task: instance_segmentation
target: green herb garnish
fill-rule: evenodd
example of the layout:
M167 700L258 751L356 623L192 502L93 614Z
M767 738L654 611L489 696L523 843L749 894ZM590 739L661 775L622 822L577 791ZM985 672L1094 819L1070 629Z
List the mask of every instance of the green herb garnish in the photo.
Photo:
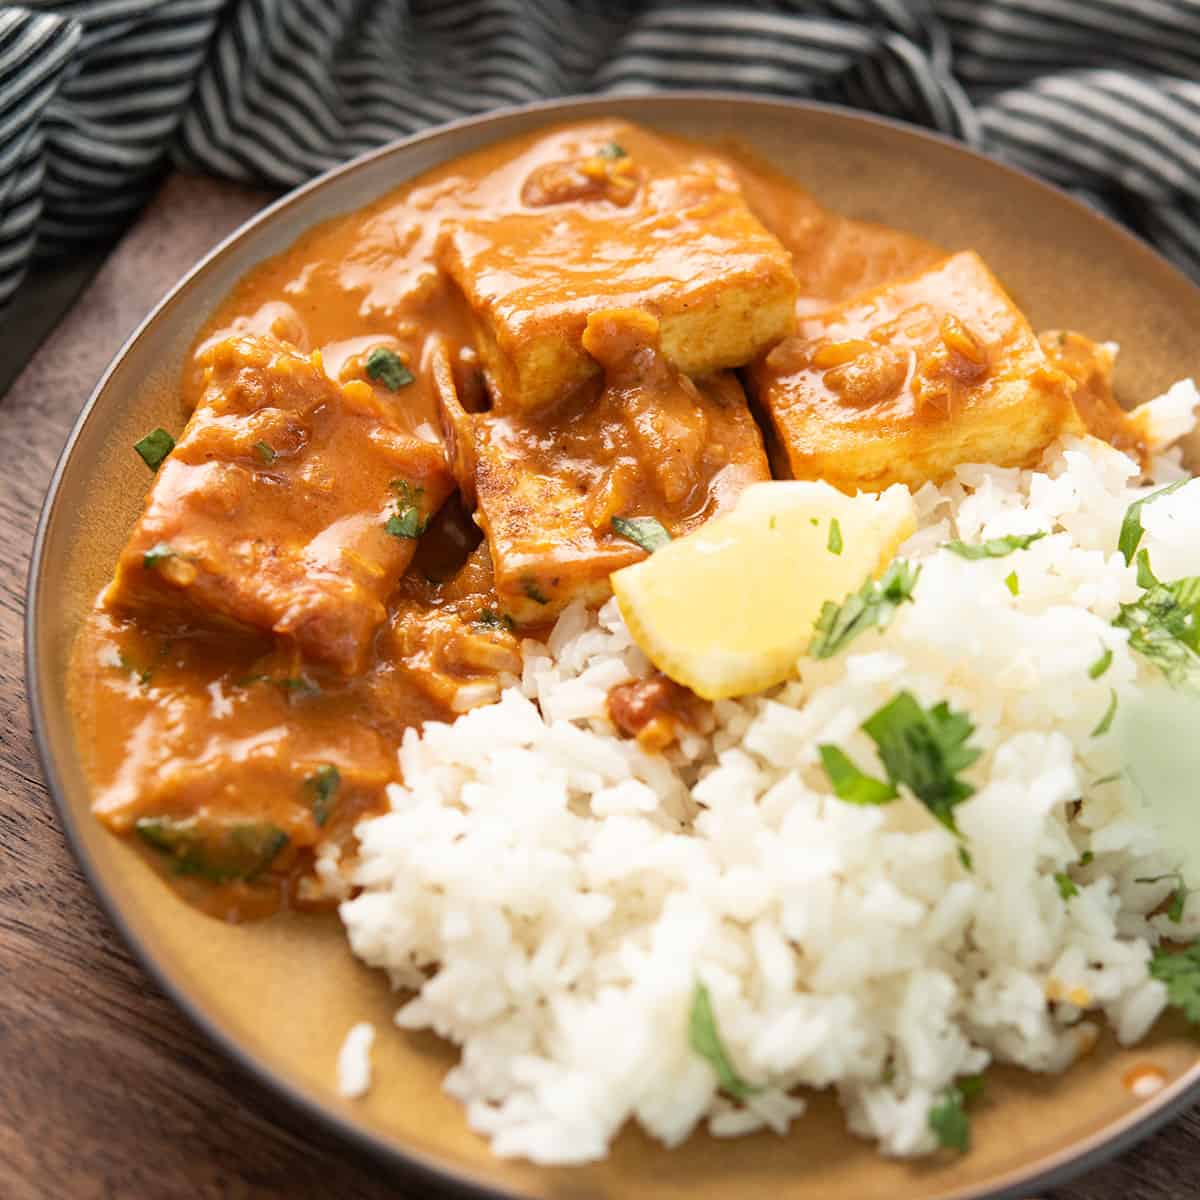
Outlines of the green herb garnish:
M157 427L134 444L134 449L152 471L157 471L162 462L175 447L175 442L172 436L161 427Z
M689 1017L689 1044L692 1050L705 1059L716 1072L721 1088L729 1095L738 1100L744 1100L762 1089L743 1080L729 1058L718 1032L708 990L704 984L698 982L695 987Z
M1190 480L1185 478L1176 481L1131 504L1127 510L1123 520L1119 536L1118 547L1127 565L1131 563L1143 535L1141 512L1145 505L1176 491Z
M1129 631L1129 646L1154 664L1174 687L1200 688L1200 576L1187 577L1165 584L1155 579L1144 551L1138 551L1139 581L1145 580L1145 591L1137 601L1122 605L1114 625Z
M1005 557L1015 551L1024 549L1047 535L1044 531L1026 535L1011 535L990 539L981 543L971 544L955 539L942 544L944 548L965 559L976 560Z
M305 677L263 677L256 678L269 678L285 691L293 693L316 693L320 691L320 687L311 680Z
M929 1125L937 1137L940 1146L964 1153L970 1148L970 1126L966 1108L967 1103L982 1094L984 1084L981 1076L963 1077L955 1086L947 1089L939 1102L930 1109L928 1116Z
M311 794L311 807L317 826L324 826L334 806L341 781L340 773L337 767L331 764L324 764L305 780L304 788Z
M1177 924L1181 923L1188 893L1182 874L1177 871L1150 877L1137 877L1134 882L1140 884L1153 884L1168 880L1174 880L1176 885L1171 895L1171 899L1166 911L1169 920L1173 923Z
M1156 950L1151 960L1149 969L1152 977L1166 983L1168 1002L1181 1011L1187 1020L1193 1023L1200 1022L1200 942L1195 942L1180 952L1171 952L1161 949Z
M395 391L413 382L415 377L411 371L394 351L385 347L376 347L368 354L365 364L366 373L371 379L381 383L390 390Z
M839 522L837 518L832 518L830 524L829 535L827 545L827 550L834 555L840 555L843 549L843 540Z
M822 746L818 748L835 793L841 796L841 790L859 797L857 803L884 803L896 795L898 786L903 783L942 825L961 838L952 810L976 791L973 786L957 776L979 758L982 752L966 744L975 728L965 715L952 711L944 701L927 710L906 690L866 719L860 727L873 739L888 776L887 783L864 774L836 747Z
M476 623L487 628L503 628L512 633L515 629L515 622L508 614L499 614L491 609L484 609L478 615Z
M277 455L273 448L266 442L261 440L253 444L253 450L256 456L265 465L270 465L275 462Z
M1068 874L1059 872L1055 874L1053 878L1058 888L1059 894L1065 903L1080 893L1077 885Z
M1115 689L1110 689L1110 700L1103 716L1089 735L1094 738L1102 736L1110 730L1118 707L1118 696Z
M162 816L140 818L135 824L135 831L146 844L169 857L176 873L200 877L216 883L238 880L252 880L267 869L289 840L283 831L268 823L240 822L229 824L201 824L195 816L183 819Z
M158 542L143 554L143 568L152 570L165 560L175 556L176 552L167 542Z
M540 589L536 581L532 578L527 577L521 580L521 584L524 594L530 599L539 604L544 605L549 603L549 599Z
M823 767L838 798L849 803L860 805L877 805L887 803L896 798L897 792L894 786L865 774L836 746L829 744L821 744L818 749Z
M139 684L146 686L152 678L152 670L148 668L144 669L138 668L122 651L117 653L117 661L116 665L120 668L137 677Z
M669 543L672 539L670 534L658 520L651 516L625 518L614 516L611 523L614 533L634 543L650 554Z
M1079 865L1085 867L1091 864L1094 859L1094 851L1088 850L1083 852L1079 860Z
M599 157L607 159L618 159L627 156L627 151L616 142L610 141L603 144L597 149L596 153Z
M903 602L911 600L922 568L911 566L905 559L895 559L877 582L869 577L858 590L848 595L840 605L826 600L814 624L814 632L807 652L812 658L823 659L834 656L862 633L872 628L885 629L890 623L897 609Z
M420 537L428 527L428 519L422 517L420 506L425 489L419 485L415 487L405 480L394 480L391 485L397 494L397 511L385 524L385 532L399 539L415 539Z
M1113 653L1111 648L1104 646L1101 655L1089 666L1088 673L1089 678L1094 680L1103 676L1109 668L1113 660Z
M1019 596L1019 581L1017 573L1014 569L1006 577L1004 581L1007 588L1014 597Z

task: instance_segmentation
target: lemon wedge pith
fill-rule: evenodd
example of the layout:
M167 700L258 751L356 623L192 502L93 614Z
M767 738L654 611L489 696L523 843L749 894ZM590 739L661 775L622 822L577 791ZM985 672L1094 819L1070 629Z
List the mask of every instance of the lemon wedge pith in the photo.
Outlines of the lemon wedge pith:
M899 544L917 528L914 504L906 487L894 486L881 494L850 496L820 482L780 481L751 485L731 511L655 552L649 559L614 573L611 581L622 615L637 644L663 673L709 700L733 697L768 688L790 676L809 642L815 621L825 600L839 601L889 564Z

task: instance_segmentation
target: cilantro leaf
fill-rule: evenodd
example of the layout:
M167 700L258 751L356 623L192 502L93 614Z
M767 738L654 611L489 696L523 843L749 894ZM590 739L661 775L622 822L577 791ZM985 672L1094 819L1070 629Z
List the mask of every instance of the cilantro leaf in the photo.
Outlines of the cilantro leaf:
M390 535L399 539L415 539L420 537L428 527L428 519L422 516L420 505L425 489L419 485L415 487L405 480L394 480L391 485L397 494L397 511L385 524L385 531Z
M1101 736L1110 731L1118 706L1118 696L1116 690L1110 688L1110 701L1102 718L1089 735L1094 738Z
M1113 652L1110 647L1104 646L1101 655L1089 666L1088 673L1089 678L1094 680L1099 678L1104 675L1109 668L1113 660Z
M1054 879L1061 897L1065 903L1080 893L1077 885L1068 874L1061 872L1054 875Z
M171 435L161 427L157 427L134 444L134 449L152 471L157 471L162 462L175 447L175 441Z
M928 1124L936 1136L941 1147L964 1153L970 1148L970 1124L966 1109L966 1101L980 1094L983 1084L979 1077L970 1077L961 1081L959 1085L946 1089L940 1101L931 1108L928 1115Z
M898 794L894 786L865 774L836 746L829 744L821 744L818 749L823 767L837 797L846 802L859 805L880 805L894 800Z
M1129 631L1129 646L1154 664L1173 686L1195 690L1200 689L1200 576L1185 577L1170 583L1160 583L1148 572L1148 580L1154 580L1136 601L1123 605L1112 625ZM1143 560L1139 551L1139 568Z
M1161 949L1156 950L1151 960L1149 970L1152 977L1166 984L1168 1003L1180 1010L1188 1021L1194 1023L1200 1022L1200 942L1195 942L1180 952L1172 952Z
M708 990L704 984L698 982L695 987L689 1017L689 1044L692 1050L705 1059L716 1072L721 1088L734 1099L743 1100L763 1089L743 1081L729 1058L718 1032Z
M475 623L486 628L503 628L511 632L515 630L515 623L511 617L506 614L501 614L492 609L484 609L479 614Z
M261 440L253 444L253 450L256 456L265 465L270 465L275 462L277 455L273 448L266 442Z
M341 781L340 773L337 767L331 764L322 764L305 781L305 788L311 795L311 806L314 818L318 826L324 826L333 809Z
M541 605L545 605L549 603L549 597L544 594L538 585L537 581L531 577L526 577L521 580L522 591L528 598Z
M982 543L970 544L957 539L942 544L944 548L967 560L976 560L1005 557L1015 551L1027 548L1047 534L1043 531L1025 535L1010 535L986 540Z
M895 559L878 581L868 577L858 591L849 594L840 605L825 601L814 625L814 632L807 651L812 658L823 659L833 657L862 633L872 628L885 629L890 623L898 607L911 599L922 568L911 566L905 559Z
M168 543L159 541L143 554L143 568L148 569L156 568L161 562L175 556L176 552Z
M227 825L201 821L195 817L152 816L139 818L135 823L135 833L149 846L168 857L176 874L195 876L217 883L240 879L253 880L268 868L289 841L286 833L270 823L238 822Z
M385 347L376 347L368 354L365 364L366 373L371 379L381 383L390 390L395 391L413 382L415 377L411 371L394 351Z
M1145 505L1176 491L1190 480L1185 478L1176 481L1131 504L1125 514L1119 535L1118 548L1122 554L1127 565L1131 563L1143 535L1143 529L1141 521L1141 512Z
M670 534L656 518L649 516L626 518L614 516L611 523L614 533L634 543L650 554L669 543L672 539Z
M957 836L961 836L954 817L953 808L974 794L975 788L957 776L980 757L981 751L966 744L975 729L968 717L952 710L944 701L925 711L911 693L903 691L863 722L862 729L873 739L892 785L904 783L940 823Z
M827 550L834 555L840 555L844 547L840 524L836 518L832 518L830 524L829 535L827 545Z
M603 144L597 149L596 153L599 157L607 159L615 159L622 158L627 156L627 151L616 142L610 141Z
M1174 880L1176 884L1166 911L1166 915L1171 922L1177 924L1181 923L1188 893L1182 874L1177 871L1150 877L1137 877L1134 882L1140 884L1154 884L1166 880Z
M1004 581L1007 588L1014 597L1019 596L1019 578L1015 569L1006 576Z

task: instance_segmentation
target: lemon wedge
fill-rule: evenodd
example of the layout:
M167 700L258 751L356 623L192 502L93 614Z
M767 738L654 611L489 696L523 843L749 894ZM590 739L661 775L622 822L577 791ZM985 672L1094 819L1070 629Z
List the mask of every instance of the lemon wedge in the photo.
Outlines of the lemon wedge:
M613 573L612 584L623 617L636 643L662 672L708 700L739 696L775 685L792 674L811 637L814 622L826 600L839 602L888 565L900 543L916 529L915 507L907 489L897 484L881 494L849 496L821 482L779 481L751 485L732 510L656 551L649 559Z

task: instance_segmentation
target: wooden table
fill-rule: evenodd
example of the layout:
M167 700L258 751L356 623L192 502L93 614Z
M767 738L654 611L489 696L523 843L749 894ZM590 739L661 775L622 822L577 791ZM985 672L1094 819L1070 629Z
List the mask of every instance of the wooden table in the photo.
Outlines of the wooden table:
M106 363L158 298L198 257L264 202L266 196L227 184L174 175L0 402L0 632L0 765L0 1145L0 1197L4 1200L168 1200L434 1199L422 1188L387 1176L282 1104L222 1058L181 1016L132 959L98 908L65 845L37 766L24 695L21 619L31 537L48 479L70 426ZM1052 1194L1058 1200L1177 1200L1200 1196L1200 1114L1192 1113L1117 1161Z

